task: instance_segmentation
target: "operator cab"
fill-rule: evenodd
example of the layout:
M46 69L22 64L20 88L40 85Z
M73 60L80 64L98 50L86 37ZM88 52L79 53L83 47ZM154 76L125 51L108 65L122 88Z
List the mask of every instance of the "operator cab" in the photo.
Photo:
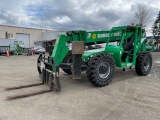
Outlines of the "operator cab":
M122 62L133 62L134 45L135 44L139 44L140 42L141 36L142 36L141 32L142 34L142 30L139 26L138 28L136 27L128 26L126 29L126 35L124 41L124 43L122 43L124 51L121 58Z

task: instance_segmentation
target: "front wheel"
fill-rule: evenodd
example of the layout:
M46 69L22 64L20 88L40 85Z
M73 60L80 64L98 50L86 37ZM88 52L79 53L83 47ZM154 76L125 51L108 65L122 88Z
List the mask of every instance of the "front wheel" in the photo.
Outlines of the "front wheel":
M136 68L136 73L139 75L145 76L148 75L151 69L152 65L152 57L150 53L151 52L142 52L137 55L135 70Z
M108 85L112 80L115 67L115 64L113 58L108 54L101 53L103 54L98 54L94 56L91 58L90 59L88 63L87 76L90 82L94 85L100 87Z

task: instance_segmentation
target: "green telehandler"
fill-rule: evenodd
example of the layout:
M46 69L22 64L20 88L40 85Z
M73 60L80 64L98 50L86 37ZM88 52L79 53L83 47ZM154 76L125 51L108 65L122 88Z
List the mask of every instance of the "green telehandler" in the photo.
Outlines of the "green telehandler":
M37 69L39 73L40 79L43 81L40 84L49 84L50 88L51 89L47 90L41 91L37 93L31 93L26 95L10 96L6 98L12 99L24 97L43 93L53 91L51 90L61 91L61 86L59 78L59 68L61 68L64 72L68 74L72 74L72 79L81 79L81 72L86 71L87 76L91 84L96 85L94 86L100 87L108 85L112 81L114 73L116 67L122 68L125 71L126 68L130 68L135 65L135 70L138 75L144 76L148 75L151 69L152 65L152 57L150 53L146 51L146 45L145 30L138 26L121 26L119 27L114 27L110 30L106 31L70 31L65 34L67 35L60 35L58 36L51 56L46 57L45 55L40 54L37 60ZM84 51L85 46L90 45L97 44L101 43L105 43L106 44L105 48L96 49ZM68 43L72 43L72 51L67 46ZM7 88L9 89L17 89L15 88ZM30 86L36 86L35 85L27 85ZM22 88L27 86L21 86Z

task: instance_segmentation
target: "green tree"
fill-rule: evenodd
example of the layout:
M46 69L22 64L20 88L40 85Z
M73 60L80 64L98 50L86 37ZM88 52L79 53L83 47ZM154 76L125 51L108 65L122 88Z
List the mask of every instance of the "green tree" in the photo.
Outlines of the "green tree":
M157 51L159 51L160 47L160 43L159 39L160 33L160 10L156 18L152 28L152 32L154 40L154 45Z
M152 30L153 36L160 35L160 10L153 25Z

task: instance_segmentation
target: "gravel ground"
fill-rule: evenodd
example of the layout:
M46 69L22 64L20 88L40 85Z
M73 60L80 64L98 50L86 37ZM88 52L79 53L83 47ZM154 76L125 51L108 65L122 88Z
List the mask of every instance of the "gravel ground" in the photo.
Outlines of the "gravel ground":
M159 53L152 53L153 59L153 67L151 73L147 76L143 77L136 75L134 68L131 70L124 72L120 69L116 69L112 83L106 87L98 88L90 84L86 76L85 71L82 75L82 80L72 80L71 76L66 75L65 73L61 71L60 76L61 83L62 87L62 91L57 93L56 92L52 92L30 97L14 100L6 100L5 97L9 95L21 94L36 91L48 89L48 86L40 86L9 91L4 90L5 87L21 85L36 83L40 82L36 68L36 63L37 55L33 56L12 56L10 57L0 56L0 67L1 65L0 74L0 120L52 120L50 119L57 120L109 120L160 120L160 58Z

